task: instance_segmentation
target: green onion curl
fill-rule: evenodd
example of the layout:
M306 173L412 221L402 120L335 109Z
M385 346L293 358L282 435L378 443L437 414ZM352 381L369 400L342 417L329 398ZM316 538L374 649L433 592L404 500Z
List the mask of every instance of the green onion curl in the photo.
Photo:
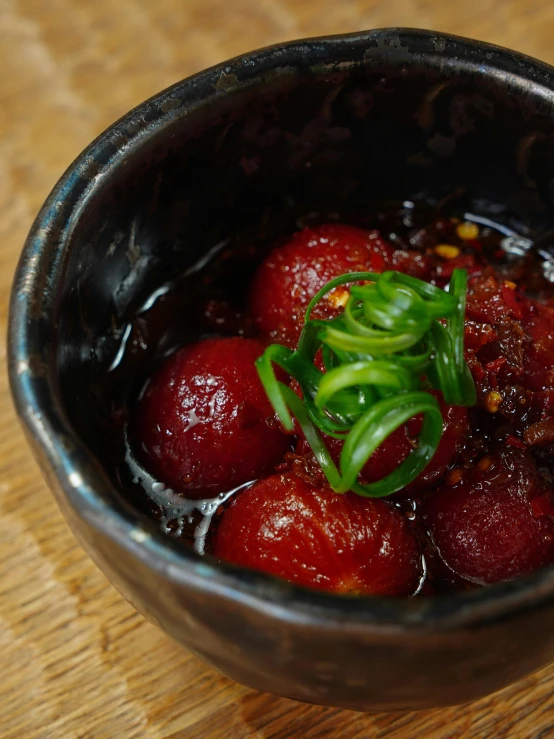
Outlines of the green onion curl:
M447 404L470 406L476 402L475 386L464 357L464 324L467 277L466 270L454 269L448 292L411 276L394 271L348 273L328 282L311 300L306 310L304 323L296 351L277 344L270 345L255 363L263 386L283 428L292 433L294 429L294 417L331 487L337 493L352 491L365 497L384 497L402 489L421 473L434 455L442 435L442 419L438 400L429 392L429 388L439 391ZM369 485L360 483L360 474L375 452L397 429L416 417L423 417L421 430L412 450L401 464L387 476ZM341 314L329 320L311 319L314 308L332 289L351 283L349 298ZM344 440L338 468L326 447L323 434ZM302 397L278 378L274 365L299 384Z

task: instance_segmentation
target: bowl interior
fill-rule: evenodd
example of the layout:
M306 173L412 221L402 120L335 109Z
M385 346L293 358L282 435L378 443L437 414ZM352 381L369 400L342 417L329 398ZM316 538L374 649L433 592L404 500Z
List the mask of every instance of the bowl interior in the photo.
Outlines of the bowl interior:
M157 288L193 268L212 250L234 236L267 242L294 229L298 218L310 213L334 214L363 213L377 201L421 198L436 203L455 195L461 204L534 237L554 226L552 208L554 151L551 114L552 78L549 69L508 52L472 42L409 31L398 33L384 32L296 44L256 53L187 80L141 106L109 130L84 154L62 182L56 196L69 201L73 209L59 237L64 247L50 262L51 278L43 293L34 285L38 306L30 333L44 349L40 361L48 367L48 381L54 389L56 411L112 485L97 493L109 500L128 499L139 486L121 474L122 436L113 411L122 395L134 393L145 378L117 359L122 346L132 345L132 356L148 355L141 338L128 333L128 325ZM168 319L193 333L192 320L179 312ZM151 343L163 345L165 328L161 322ZM185 307L188 286L183 282Z
M121 435L113 425L114 399L144 380L125 364L109 373L122 342L145 344L141 337L125 334L130 321L156 288L195 265L209 251L237 234L254 243L261 237L266 241L293 230L299 216L314 212L335 214L364 213L377 201L422 197L435 203L453 196L475 211L532 234L550 227L552 191L552 121L536 99L521 91L526 81L497 74L471 60L427 52L416 59L390 46L380 58L355 58L359 51L345 47L346 61L309 65L294 58L241 84L233 70L223 71L195 105L158 128L126 154L96 185L70 235L70 248L57 294L54 349L62 404L74 430L104 466L116 488L129 490L130 480L123 484L116 470L122 454ZM185 327L193 320L167 314L166 319ZM158 325L159 333L147 339L153 344L163 343L164 325ZM131 355L141 355L140 345ZM235 290L244 291L244 280Z

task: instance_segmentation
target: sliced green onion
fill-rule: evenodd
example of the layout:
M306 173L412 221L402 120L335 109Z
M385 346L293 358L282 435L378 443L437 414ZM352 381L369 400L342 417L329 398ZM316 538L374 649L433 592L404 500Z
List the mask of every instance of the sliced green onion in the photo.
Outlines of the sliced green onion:
M288 387L280 382L281 386L280 391L298 422L304 435L323 471L331 487L335 490L340 486L340 476L336 466L331 457L317 429L310 420L301 399Z
M456 309L457 302L447 293L440 288L412 276L397 272L394 272L394 278L397 283L405 285L411 288L428 301L428 310L433 314L437 316L443 316L444 311L451 313ZM459 270L464 272L466 270Z
M415 345L423 337L423 332L420 334L406 333L393 335L383 332L381 336L376 333L375 337L353 335L328 326L323 332L322 340L332 348L347 351L358 353L376 355L386 355L407 349Z
M286 359L293 355L293 352L285 347L276 344L268 347L265 351L256 361L256 365L257 371L268 398L274 409L285 430L289 431L293 431L293 423L288 404L285 399L282 392L283 384L278 381L273 366L273 362L285 369L286 365Z
M467 270L454 269L448 291L457 299L457 310L447 319L447 327L451 335L455 362L459 385L459 398L464 397L469 405L474 405L476 401L476 395L475 386L464 357L464 325L467 288Z
M375 361L356 362L339 366L323 375L315 400L316 407L321 410L326 407L329 402L338 391L346 388L367 385L385 386L398 391L410 389L412 382L410 373L405 369L400 367L392 361L382 360Z
M393 271L383 273L361 272L345 274L327 283L309 303L297 349L293 351L277 344L269 346L256 363L260 378L275 412L286 430L292 431L294 416L333 490L340 493L351 490L362 496L380 497L392 494L407 485L420 474L435 453L442 434L442 419L437 399L426 390L430 387L441 392L446 404L473 405L476 401L475 385L464 357L464 323L467 276L465 270L454 270L448 292L410 276ZM389 476L369 485L360 484L358 477L371 456L387 438L410 419L423 414L423 424L417 443L406 459ZM352 282L349 298L341 315L330 320L310 319L313 309L332 289ZM344 440L338 470L327 449L322 434ZM276 377L274 364L299 383L303 399Z
M354 425L343 446L340 459L340 466L342 478L340 492L351 489L360 494L369 497L382 497L400 490L421 473L436 451L442 434L442 418L437 400L427 392L413 392L393 396L380 401L371 409ZM358 485L357 479L360 472L376 449L397 429L409 420L422 413L425 415L418 443L408 456L394 471L384 478L369 485Z

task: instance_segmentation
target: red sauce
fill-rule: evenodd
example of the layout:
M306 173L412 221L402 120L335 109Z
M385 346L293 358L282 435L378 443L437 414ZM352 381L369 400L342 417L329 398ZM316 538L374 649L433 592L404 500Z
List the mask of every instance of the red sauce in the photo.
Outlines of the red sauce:
M417 208L411 213L397 209L378 215L365 228L335 223L311 224L272 246L260 262L258 249L241 245L200 272L195 303L196 335L157 366L130 417L128 468L145 490L141 506L163 522L168 533L190 542L203 512L215 513L206 541L207 550L220 559L276 575L305 586L342 593L404 595L439 593L479 586L520 575L554 562L554 288L540 276L540 263L533 258L508 258L499 246L503 235L492 228L459 228L458 220L437 215L417 224ZM465 343L467 359L477 387L478 403L472 410L441 405L444 421L443 436L437 454L417 480L391 498L373 502L350 493L342 496L331 492L306 443L279 428L252 364L266 343L277 340L293 346L298 337L307 303L320 287L343 272L397 269L444 286L455 267L465 267L469 274ZM409 453L421 421L414 419L391 435L361 471L364 482L372 482L389 473ZM246 289L247 305L234 305L232 291L220 290L220 277L234 263L258 264ZM337 288L318 309L318 318L337 316L345 301L344 288ZM223 504L215 495L243 486ZM341 441L328 439L332 455L339 457ZM174 307L178 290L173 289L164 300Z

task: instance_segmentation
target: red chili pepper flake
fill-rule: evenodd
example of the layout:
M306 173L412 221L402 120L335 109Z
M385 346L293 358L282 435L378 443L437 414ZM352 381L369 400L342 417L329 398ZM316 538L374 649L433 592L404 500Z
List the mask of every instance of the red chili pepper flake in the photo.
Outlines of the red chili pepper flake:
M510 314L518 320L521 320L523 316L523 311L517 299L515 290L504 283L501 287L501 294Z
M454 258L448 258L447 261L442 262L437 268L437 272L438 276L444 279L449 279L452 275L453 270L456 268L464 268L471 272L472 268L475 268L475 263L473 255L467 254L461 254Z
M539 518L545 516L549 516L554 517L554 507L552 503L551 496L548 492L530 501L532 513L535 518Z
M527 446L523 441L512 435L508 435L505 441L508 445L521 449L527 449Z
M498 374L501 368L507 361L505 357L500 357L485 364L486 371L488 372L490 385L493 389L498 387Z
M496 374L500 369L508 360L504 357L500 357L485 364L485 366L488 372Z
M487 344L493 342L498 336L490 324L476 323L467 319L465 324L465 328L464 332L465 336L465 348L476 352Z

